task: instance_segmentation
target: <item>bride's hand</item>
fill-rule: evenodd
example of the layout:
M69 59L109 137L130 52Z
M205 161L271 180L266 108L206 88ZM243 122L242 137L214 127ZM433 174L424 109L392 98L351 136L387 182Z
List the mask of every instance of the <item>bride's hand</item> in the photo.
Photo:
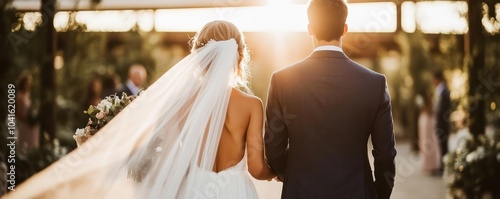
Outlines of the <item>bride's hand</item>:
M279 176L275 176L273 179L277 182L281 182L278 177Z
M270 182L274 179L276 182L281 182L277 176L275 176L275 177L267 179L268 182Z

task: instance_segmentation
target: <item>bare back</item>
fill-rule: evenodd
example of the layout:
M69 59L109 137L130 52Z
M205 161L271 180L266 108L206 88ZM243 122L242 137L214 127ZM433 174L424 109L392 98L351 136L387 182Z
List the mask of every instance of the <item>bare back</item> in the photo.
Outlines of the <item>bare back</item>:
M258 99L252 96L245 94L238 90L233 89L229 100L227 112L223 129L220 140L213 171L215 172L219 172L234 166L242 160L244 156L246 143L246 136L251 114L251 109L256 107L251 106Z
M224 125L220 140L216 157L213 169L214 172L220 172L230 168L236 165L243 160L246 150L248 169L249 173L255 178L261 180L268 180L275 176L265 161L264 155L263 132L263 125L264 121L262 101L258 98L244 93L236 89L232 89Z

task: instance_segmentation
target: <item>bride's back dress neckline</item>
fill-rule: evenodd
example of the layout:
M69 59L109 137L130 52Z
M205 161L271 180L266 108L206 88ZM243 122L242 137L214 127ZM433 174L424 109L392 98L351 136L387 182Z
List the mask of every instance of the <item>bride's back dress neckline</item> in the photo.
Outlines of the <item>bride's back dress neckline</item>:
M245 158L246 140L246 135L249 124L250 114L245 105L247 95L236 89L232 89L225 119L222 131L220 137L213 168L213 171L217 173L235 166L241 162Z
M224 169L219 171L215 171L213 170L210 172L217 174L230 170L240 170L240 169L244 171L246 170L245 164L247 162L245 161L246 157L243 157L237 164Z
M246 129L248 126L249 116L243 108L242 104L245 101L240 99L245 95L237 90L233 88L228 106L225 122L214 164L214 168L209 170L198 168L196 174L196 179L195 198L207 198L230 199L237 198L241 199L248 198L258 198L256 190L247 170L247 161L245 153L246 145ZM237 164L233 164L238 160Z

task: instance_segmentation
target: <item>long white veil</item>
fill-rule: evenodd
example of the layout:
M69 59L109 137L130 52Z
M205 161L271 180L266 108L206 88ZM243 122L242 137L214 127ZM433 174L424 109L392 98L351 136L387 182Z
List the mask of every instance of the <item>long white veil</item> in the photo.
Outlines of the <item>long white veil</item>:
M212 41L193 52L173 67L145 91L100 131L80 147L17 187L15 192L8 193L7 198L172 198L191 198L200 197L205 191L195 187L197 173L201 170L212 170L222 129L224 124L228 102L238 66L238 45L234 39L222 41Z

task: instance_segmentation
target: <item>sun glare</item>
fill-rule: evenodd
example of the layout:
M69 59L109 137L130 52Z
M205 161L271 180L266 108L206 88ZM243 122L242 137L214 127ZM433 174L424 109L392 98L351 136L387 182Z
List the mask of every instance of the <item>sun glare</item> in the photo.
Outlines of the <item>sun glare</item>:
M86 31L93 32L123 32L130 31L138 22L137 16L139 12L131 10L125 10L121 11L80 11L76 13L75 20L77 22L86 25ZM69 12L58 12L54 18L54 28L58 31L66 31L68 27Z
M401 6L401 21L402 29L406 32L412 33L415 32L416 28L416 22L415 3L413 2L403 2Z
M463 15L467 12L467 5L465 2L455 1L457 2L449 1L441 1L437 2L431 1L426 2L403 2L401 9L402 9L402 27L405 32L413 32L418 28L424 33L434 34L438 33L453 34L462 34L467 32L468 28L467 21Z
M75 22L85 24L88 32L124 32L129 31L137 27L139 31L178 32L196 32L206 23L214 20L225 20L233 22L244 32L269 32L273 33L296 32L306 32L308 23L306 10L307 4L295 4L290 0L268 0L266 6L201 8L175 9L140 10L80 11L76 13ZM418 29L424 33L465 34L468 30L467 23L464 15L467 11L467 4L462 1L426 1L422 2L402 2L401 24L403 31L411 33ZM348 3L349 11L347 22L350 32L391 33L397 30L397 8L394 2L374 2L372 3ZM54 26L57 31L68 31L69 12L61 11L56 14L54 20ZM28 30L33 30L41 21L41 14L37 12L26 12L23 18L24 26ZM488 23L482 21L488 33L499 29L500 23ZM500 11L500 4L495 8Z
M234 23L239 27L241 31L248 32L280 32L287 31L296 32L305 31L307 26L307 19L302 5L288 5L276 7L272 6L254 7L241 7L237 8L233 7L225 8L208 8L186 9L172 9L156 10L155 26L156 31L165 32L193 32L198 30L207 22L215 20L226 20ZM181 20L171 20L173 19L183 19Z
M397 28L397 13L396 15L397 8L395 3L389 2L378 2L376 3L356 3L348 4L349 12L347 19L347 23L349 27L349 32L395 32Z
M265 4L269 7L278 7L283 6L292 5L292 1L291 3L290 0L267 0L267 4Z
M38 25L42 23L42 15L38 12L28 12L24 14L23 19L24 28L29 31L34 31Z
M427 2L418 2L415 7L416 18L417 26L425 33L447 33L462 34L468 32L468 27L466 18L461 15L467 13L467 3L462 1L455 2L449 1L429 1Z
M197 31L205 23L217 19L230 21L236 24L242 31L247 32L303 32L307 31L307 20L306 5L302 4L292 4L287 1L272 1L266 6L254 7L210 8L186 9L171 9L157 10L155 25L157 31L174 32L188 32ZM387 3L365 3L349 4L350 13L347 20L350 32L394 32L396 29L396 5L392 2ZM181 20L170 20L172 19L183 19Z
M154 28L154 14L155 14L154 10L142 10L137 12L137 23L140 30L145 32L149 32L153 30Z

